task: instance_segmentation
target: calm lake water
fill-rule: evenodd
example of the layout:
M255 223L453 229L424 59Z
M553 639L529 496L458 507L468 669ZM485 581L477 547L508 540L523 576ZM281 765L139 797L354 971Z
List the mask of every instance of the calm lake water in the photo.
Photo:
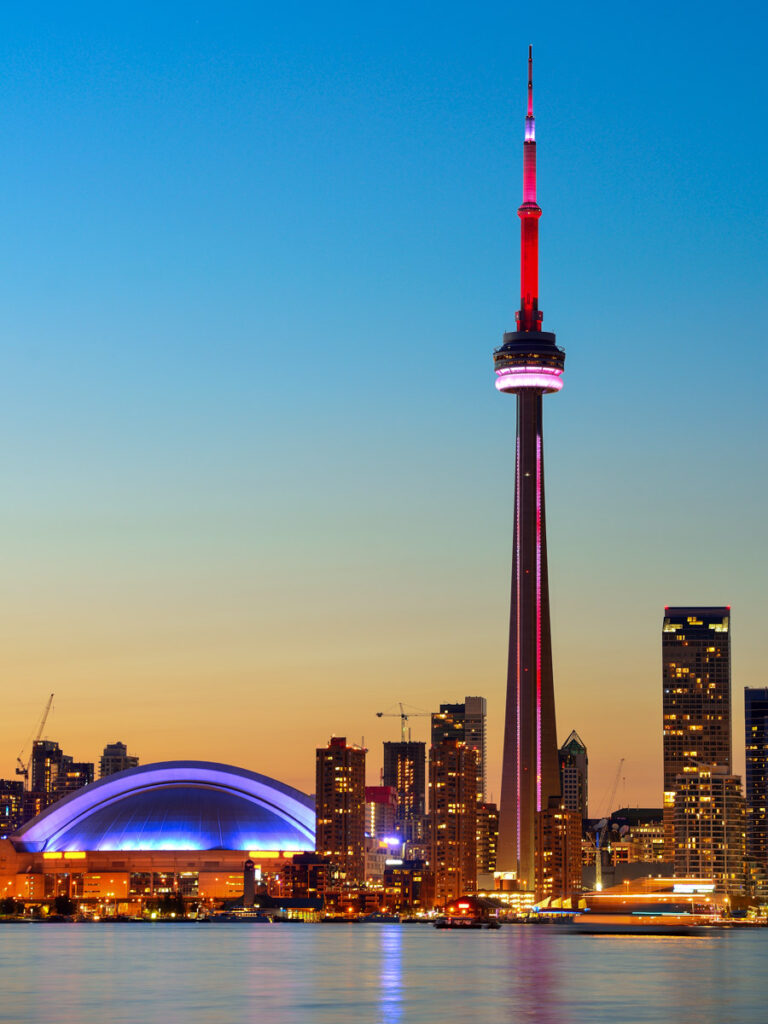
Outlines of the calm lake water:
M497 932L441 932L427 926L367 925L132 924L94 924L0 925L0 1022L99 1024L223 1024L248 1021L269 1024L388 1024L392 1022L530 1022L560 1024L659 1022L744 1024L768 1022L768 929L724 931L701 937L597 937L574 935L546 926L507 926Z

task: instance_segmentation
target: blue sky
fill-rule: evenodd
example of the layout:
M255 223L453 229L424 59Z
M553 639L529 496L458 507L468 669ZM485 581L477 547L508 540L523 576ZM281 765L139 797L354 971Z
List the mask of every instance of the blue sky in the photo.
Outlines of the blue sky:
M0 521L5 576L0 663L9 691L0 742L4 775L51 688L60 691L49 733L83 758L120 736L143 756L216 756L312 788L312 749L333 731L367 738L373 775L390 728L373 714L399 698L425 708L475 692L486 694L493 719L491 767L500 755L511 531L513 400L493 393L491 354L518 307L518 221L527 44L534 43L544 325L567 351L565 389L546 401L547 496L559 732L580 731L606 788L624 755L627 800L653 803L660 788L660 629L664 603L731 603L734 617L734 707L745 684L764 685L766 421L760 388L766 371L767 267L765 12L758 4L715 5L551 5L537 13L516 5L190 5L18 5L2 12L0 119L0 421L3 480ZM253 750L251 715L276 723L265 750Z

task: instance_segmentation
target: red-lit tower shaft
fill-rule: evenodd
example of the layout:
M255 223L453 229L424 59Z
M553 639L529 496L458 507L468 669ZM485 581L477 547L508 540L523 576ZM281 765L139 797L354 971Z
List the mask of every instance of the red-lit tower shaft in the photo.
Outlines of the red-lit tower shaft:
M543 394L560 389L565 354L555 346L555 335L541 332L542 315L538 308L538 221L542 213L536 201L536 150L532 95L531 54L529 50L528 108L524 144L523 202L518 211L521 221L521 305L516 317L518 331L505 335L503 347L495 353L497 388L517 395L517 424L515 454L515 497L507 697L497 864L498 870L515 871L524 889L534 889L536 814L548 807L549 799L560 794L556 733L550 626L545 515L542 412Z

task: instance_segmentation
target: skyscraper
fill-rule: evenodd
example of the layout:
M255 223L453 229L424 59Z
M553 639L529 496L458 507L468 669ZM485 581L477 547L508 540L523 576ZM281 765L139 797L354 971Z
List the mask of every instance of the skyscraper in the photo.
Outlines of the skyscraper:
M434 747L446 740L454 739L473 747L478 754L477 799L481 802L485 800L486 727L487 703L485 697L467 696L463 703L449 704L441 704L439 713L433 714L431 720L431 742Z
M402 742L383 742L383 785L392 787L396 790L398 806L397 813L397 830L405 839L423 839L425 812L426 782L426 747L424 742L400 741Z
M369 787L365 786L366 812L366 832L368 836L377 839L382 839L393 836L397 828L397 794L394 787L386 786Z
M316 749L316 852L328 856L346 884L355 885L362 883L365 877L365 749L348 743L345 737L332 737L327 747Z
M62 770L62 764L65 760L65 756L57 742L48 740L36 740L33 744L31 763L31 790L54 798L57 791L59 775Z
M460 741L447 740L430 749L430 791L431 865L435 879L435 898L439 904L473 890L476 884L477 803L476 792L477 764L477 750Z
M768 872L768 688L757 688L745 687L746 818L747 857Z
M714 879L717 890L732 895L744 895L746 886L745 869L745 804L740 777L732 775L725 769L703 764L693 764L677 777L674 806L674 853L675 875L685 877L706 877Z
M719 607L667 607L664 614L662 638L663 710L663 744L665 859L672 860L676 849L674 836L675 820L674 805L679 776L693 771L696 763L731 772L730 621L730 607Z
M494 357L497 390L517 396L517 428L515 452L515 485L510 624L505 727L497 869L516 872L521 888L534 889L536 814L549 807L549 798L560 796L550 629L544 489L542 396L562 389L565 354L556 344L555 334L541 331L542 315L538 307L538 221L542 213L536 198L536 151L532 77L532 54L529 48L528 73L528 99L523 156L523 201L518 211L521 221L521 302L516 331L506 333Z
M578 811L582 819L588 817L588 761L587 748L577 733L573 730L558 752L561 780L563 805L568 809Z
M496 869L498 837L498 809L496 803L486 802L479 802L476 811L477 818L476 823L476 860L478 874L486 874L493 873Z
M556 797L551 797L547 808L537 814L537 854L535 868L535 891L537 900L573 896L581 891L582 861L581 849L582 819L579 812L568 808Z

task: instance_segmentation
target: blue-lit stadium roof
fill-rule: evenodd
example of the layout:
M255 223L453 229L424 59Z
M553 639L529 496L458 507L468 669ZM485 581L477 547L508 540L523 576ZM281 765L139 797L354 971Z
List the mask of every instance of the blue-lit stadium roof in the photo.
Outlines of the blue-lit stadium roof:
M193 850L279 850L294 851L314 849L315 815L313 800L301 792L265 776L224 764L190 761L175 761L144 765L112 775L71 794L30 821L12 837L15 848L26 851Z

